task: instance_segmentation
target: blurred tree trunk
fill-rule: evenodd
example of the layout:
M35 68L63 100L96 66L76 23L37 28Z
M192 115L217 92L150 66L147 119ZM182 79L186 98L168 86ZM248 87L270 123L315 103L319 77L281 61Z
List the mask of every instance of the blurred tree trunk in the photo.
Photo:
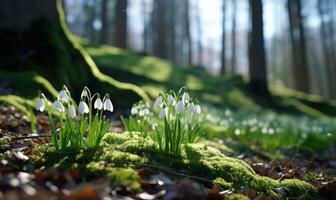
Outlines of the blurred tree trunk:
M142 7L143 23L143 51L147 53L149 52L148 43L149 26L148 21L148 6L146 0L142 0Z
M226 44L225 39L225 34L226 28L225 24L226 20L225 18L226 12L226 0L222 0L222 26L221 47L221 62L220 75L222 75L223 76L226 72L226 68L225 47Z
M102 44L106 44L107 42L108 29L107 24L108 24L107 21L108 21L107 16L108 16L107 13L107 5L108 1L106 0L102 0L101 5L101 18L102 28L100 32L100 43Z
M161 58L167 59L167 33L166 24L167 26L166 18L167 14L166 13L165 0L154 0L153 3L152 18L151 16L153 27L152 25L153 37L153 54Z
M198 65L202 65L203 61L203 55L202 38L202 26L200 17L200 13L199 2L197 2L196 5L196 14L195 21L197 33L197 52L198 58L197 63Z
M127 0L116 0L115 11L115 15L114 22L115 26L114 37L113 42L114 46L125 49L127 48L127 8L128 4Z
M318 3L318 10L321 22L320 33L321 31L321 37L322 49L324 56L325 64L327 75L329 95L327 96L334 98L336 95L335 96L336 90L336 83L335 78L336 80L335 71L332 69L334 68L336 64L335 59L335 51L333 43L333 39L334 33L333 27L331 23L333 21L331 20L332 14L332 6L330 1L326 0L322 1L323 0L319 0Z
M288 12L290 25L290 31L292 47L293 61L293 71L295 88L300 91L308 93L310 88L309 83L309 72L308 65L306 57L306 46L305 39L304 26L303 19L301 11L301 0L288 0L287 5Z
M190 65L192 64L192 46L191 34L190 29L190 4L189 0L184 0L186 1L185 10L185 22L186 36L188 51L187 50L187 55L188 61L187 59L187 64Z
M254 94L261 95L269 95L267 84L266 62L265 57L264 39L263 28L263 9L262 0L250 0L251 17L252 21L251 34L251 39L249 47L249 66L250 84L251 90Z
M231 32L232 40L231 38L232 43L231 48L231 73L234 74L236 73L236 33L236 23L237 13L236 15L237 9L237 2L236 0L232 0L232 8L233 12L232 17L232 27Z
M169 14L170 15L166 17L170 20L167 20L167 24L169 33L169 41L167 45L167 47L169 51L169 55L168 57L171 61L176 62L176 29L175 31L176 23L176 4L175 0L171 0L167 2L167 14Z

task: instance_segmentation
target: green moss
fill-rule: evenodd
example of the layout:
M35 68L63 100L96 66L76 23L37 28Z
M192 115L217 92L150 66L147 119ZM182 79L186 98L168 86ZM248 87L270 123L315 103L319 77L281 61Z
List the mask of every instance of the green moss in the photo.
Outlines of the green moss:
M317 196L316 195L315 188L310 184L304 181L303 181L296 179L286 179L280 182L280 183L286 191L289 197L300 197L300 199L314 199L313 197Z
M222 178L217 178L213 181L214 183L215 184L219 186L221 190L233 190L232 185L233 184L229 183Z
M170 166L173 170L182 170L192 175L201 176L212 180L221 187L225 189L232 189L238 191L242 187L247 187L252 189L261 194L278 197L282 197L279 188L284 190L288 196L302 197L306 199L316 194L315 188L310 184L300 180L292 179L280 181L257 175L249 165L243 161L223 155L220 150L203 144L191 144L185 145L180 159L176 159L176 163L172 163L168 161L166 156L161 154L153 141L149 138L144 138L136 133L124 133L122 134L108 133L104 138L102 147L94 149L87 149L76 152L72 151L54 152L52 148L44 146L37 148L37 153L33 153L39 158L34 160L40 160L40 164L57 167L63 169L75 168L83 170L89 176L105 175L115 177L111 179L117 181L112 184L132 184L136 187L136 180L137 175L133 173L132 169L149 164L164 167ZM125 169L126 175L114 173L121 168ZM129 183L123 180L134 180Z
M228 200L248 200L250 199L246 196L239 194L232 194L228 196L227 199Z

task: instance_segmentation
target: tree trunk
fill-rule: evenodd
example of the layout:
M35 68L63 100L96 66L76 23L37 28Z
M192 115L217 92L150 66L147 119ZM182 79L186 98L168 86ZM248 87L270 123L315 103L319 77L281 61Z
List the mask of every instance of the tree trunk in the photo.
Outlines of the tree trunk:
M149 52L148 41L149 28L148 25L149 27L148 20L148 6L146 0L142 0L142 7L143 23L143 35L142 33L143 41L143 52L147 53Z
M226 10L226 0L222 0L222 32L221 43L222 41L221 48L221 62L220 75L222 75L223 76L226 72L226 66L225 45L226 45L225 38L225 32L226 28L225 24L226 18L225 20Z
M63 85L67 85L75 97L79 96L84 86L88 86L95 91L100 91L104 88L104 92L108 92L112 96L125 96L129 102L139 100L139 95L148 101L147 95L137 86L127 83L122 83L100 72L92 59L79 42L70 32L66 25L64 13L62 7L61 0L30 0L28 6L25 0L4 0L0 2L0 16L2 16L2 23L0 23L0 47L6 47L6 51L0 51L0 69L3 70L16 72L20 71L23 73L32 71L48 80L55 88L60 89ZM125 106L126 102L116 99L115 104Z
M187 63L188 65L192 65L192 44L190 28L190 4L189 0L186 0L185 11L185 18L186 22L185 26L186 32L186 36L188 49L187 54L188 58Z
M115 11L114 25L115 24L114 38L113 42L114 46L125 49L127 48L127 7L128 3L127 0L116 0Z
M236 33L236 23L237 13L236 15L237 9L237 2L236 0L232 0L233 11L232 20L232 27L231 32L232 40L231 38L232 43L231 48L231 73L234 74L236 73Z
M290 31L292 47L293 61L293 71L295 88L300 91L308 93L309 91L309 73L307 61L306 56L306 49L305 36L303 24L303 18L301 12L301 0L288 0L287 5L288 12L290 25Z
M107 18L108 14L107 16L107 5L108 1L106 0L102 0L101 5L101 18L102 28L100 32L100 43L102 44L106 44L107 42L108 29L107 24L108 19Z
M200 17L200 13L199 2L197 2L196 5L196 19L195 19L197 34L197 53L198 57L197 64L201 66L203 63L203 54L202 37L202 26Z
M263 9L262 0L250 0L251 15L252 21L251 39L249 49L249 64L250 86L253 93L259 95L269 95L267 84L266 62L265 57L264 38L263 31Z
M166 26L167 22L166 17L167 17L165 3L166 0L157 0L153 1L152 19L153 27L153 54L161 58L167 59L167 33Z

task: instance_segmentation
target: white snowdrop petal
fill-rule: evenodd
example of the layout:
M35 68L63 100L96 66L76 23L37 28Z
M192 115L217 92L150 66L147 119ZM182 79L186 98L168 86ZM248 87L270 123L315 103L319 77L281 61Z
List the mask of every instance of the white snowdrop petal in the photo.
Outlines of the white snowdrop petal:
M58 100L57 100L53 103L52 108L54 110L60 112L64 112L65 109L62 103Z
M162 119L169 117L168 116L168 108L165 108L161 109L159 116L161 120Z
M41 112L43 112L45 108L45 104L43 99L42 98L38 99L38 100L35 107L36 109L37 110Z
M104 102L104 110L109 110L107 111L113 112L113 105L110 99L106 99Z
M89 113L89 109L87 104L83 101L81 101L79 105L78 110L79 114L82 114L80 115L87 113Z
M76 111L74 106L72 104L70 107L69 105L68 112L68 113L71 118L75 118L76 116Z
M94 104L94 108L100 110L103 108L103 104L100 98L97 98Z
M138 113L138 109L136 107L132 107L131 112L132 115L136 115Z
M157 98L155 102L154 107L158 108L156 107L162 107L163 105L163 101L161 96L157 97Z
M65 90L61 90L58 95L58 99L61 100L66 101L66 103L69 99L69 97L66 91Z
M176 109L178 113L180 113L184 112L184 105L182 101L178 101L178 103L176 105Z
M184 92L182 96L182 100L184 103L188 103L190 98L188 93L186 92Z

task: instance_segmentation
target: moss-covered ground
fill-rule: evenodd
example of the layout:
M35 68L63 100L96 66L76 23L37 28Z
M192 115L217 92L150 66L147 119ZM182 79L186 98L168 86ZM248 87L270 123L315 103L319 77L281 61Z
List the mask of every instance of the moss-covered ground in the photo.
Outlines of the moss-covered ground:
M180 171L187 175L203 178L213 182L223 189L238 191L242 188L246 187L255 190L259 196L265 195L280 198L298 197L302 199L311 199L318 196L316 190L310 183L295 179L276 180L263 176L257 175L249 165L243 161L227 156L222 152L229 151L228 147L221 151L205 143L189 144L184 146L181 157L168 158L157 150L158 149L154 142L149 138L144 138L135 133L110 133L105 136L103 144L100 148L94 149L87 149L77 152L72 150L60 152L54 152L50 146L45 145L38 147L34 150L35 160L37 165L45 167L56 167L60 169L79 169L89 177L104 176L111 176L112 184L120 186L130 186L135 190L141 189L138 184L139 178L138 172L135 169L146 167L152 168L166 172L170 170L178 173Z

